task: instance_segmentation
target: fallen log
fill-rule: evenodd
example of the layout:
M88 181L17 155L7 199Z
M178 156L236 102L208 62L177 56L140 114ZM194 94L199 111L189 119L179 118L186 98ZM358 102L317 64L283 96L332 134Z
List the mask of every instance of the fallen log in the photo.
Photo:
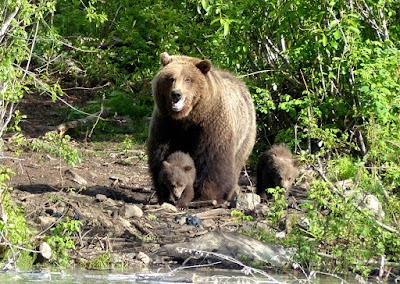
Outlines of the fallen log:
M259 265L271 265L272 267L281 268L291 262L295 249L286 249L281 246L272 244L268 244L244 235L232 232L225 232L217 230L208 233L204 235L183 243L167 244L160 248L160 250L156 253L163 256L167 255L176 259L184 260L191 257L193 261L197 259L199 263L204 263L205 258L217 259L223 264L228 266L232 264L231 259L242 260L246 255L246 262Z
M56 132L62 135L64 135L69 129L74 128L87 124L93 120L96 119L104 118L108 117L112 115L111 109L109 108L105 108L101 110L84 118L79 119L67 122L59 125L55 127L55 130L49 132Z

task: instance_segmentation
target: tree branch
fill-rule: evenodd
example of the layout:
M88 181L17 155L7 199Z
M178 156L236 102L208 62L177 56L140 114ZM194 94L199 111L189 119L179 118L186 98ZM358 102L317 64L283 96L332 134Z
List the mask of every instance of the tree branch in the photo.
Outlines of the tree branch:
M19 0L17 1L17 5L14 10L14 11L9 14L5 20L0 30L0 44L3 40L4 36L5 35L7 31L9 26L10 26L12 20L14 19L17 14L19 10L21 5L21 1Z

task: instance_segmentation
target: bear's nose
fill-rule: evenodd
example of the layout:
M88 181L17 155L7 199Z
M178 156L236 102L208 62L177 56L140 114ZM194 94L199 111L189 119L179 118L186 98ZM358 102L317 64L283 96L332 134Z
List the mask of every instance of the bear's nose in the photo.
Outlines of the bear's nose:
M181 100L182 96L183 96L181 90L173 90L171 93L171 98L174 104L175 103L176 103Z

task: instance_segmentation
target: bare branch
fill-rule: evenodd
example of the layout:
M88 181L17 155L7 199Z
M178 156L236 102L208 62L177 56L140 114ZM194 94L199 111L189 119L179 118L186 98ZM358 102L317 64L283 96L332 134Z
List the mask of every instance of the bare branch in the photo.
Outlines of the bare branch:
M17 14L19 10L21 5L21 1L19 0L17 1L17 5L14 10L14 11L9 14L5 20L0 30L0 42L2 42L5 35L11 22L15 17Z
M35 34L33 39L32 42L31 48L28 61L27 62L24 74L22 78L22 80L24 79L27 73L26 73L29 69L30 64L33 52L34 47L35 45L38 32L39 26L39 22L40 21L36 22Z

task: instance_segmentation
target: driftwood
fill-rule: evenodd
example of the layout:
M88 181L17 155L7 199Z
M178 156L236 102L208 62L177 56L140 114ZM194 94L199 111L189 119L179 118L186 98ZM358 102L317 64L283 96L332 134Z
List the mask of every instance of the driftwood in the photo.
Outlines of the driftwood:
M216 218L222 216L229 216L231 215L231 211L228 209L221 208L217 208L217 209L210 210L202 212L196 214L196 216L203 220L204 219L211 219Z
M292 256L295 251L294 249L286 249L278 245L268 244L241 234L225 232L216 230L208 233L192 240L188 242L171 244L164 245L157 253L161 255L167 255L176 259L180 259L184 260L191 257L193 261L197 259L199 263L204 262L204 258L218 259L221 263L229 265L229 259L243 259L243 256L246 256L248 261L254 264L261 265L270 264L272 267L281 268L291 261ZM195 253L199 251L204 251L201 253Z
M189 208L198 208L210 206L216 206L218 204L216 200L205 200L203 201L194 201L189 203Z

